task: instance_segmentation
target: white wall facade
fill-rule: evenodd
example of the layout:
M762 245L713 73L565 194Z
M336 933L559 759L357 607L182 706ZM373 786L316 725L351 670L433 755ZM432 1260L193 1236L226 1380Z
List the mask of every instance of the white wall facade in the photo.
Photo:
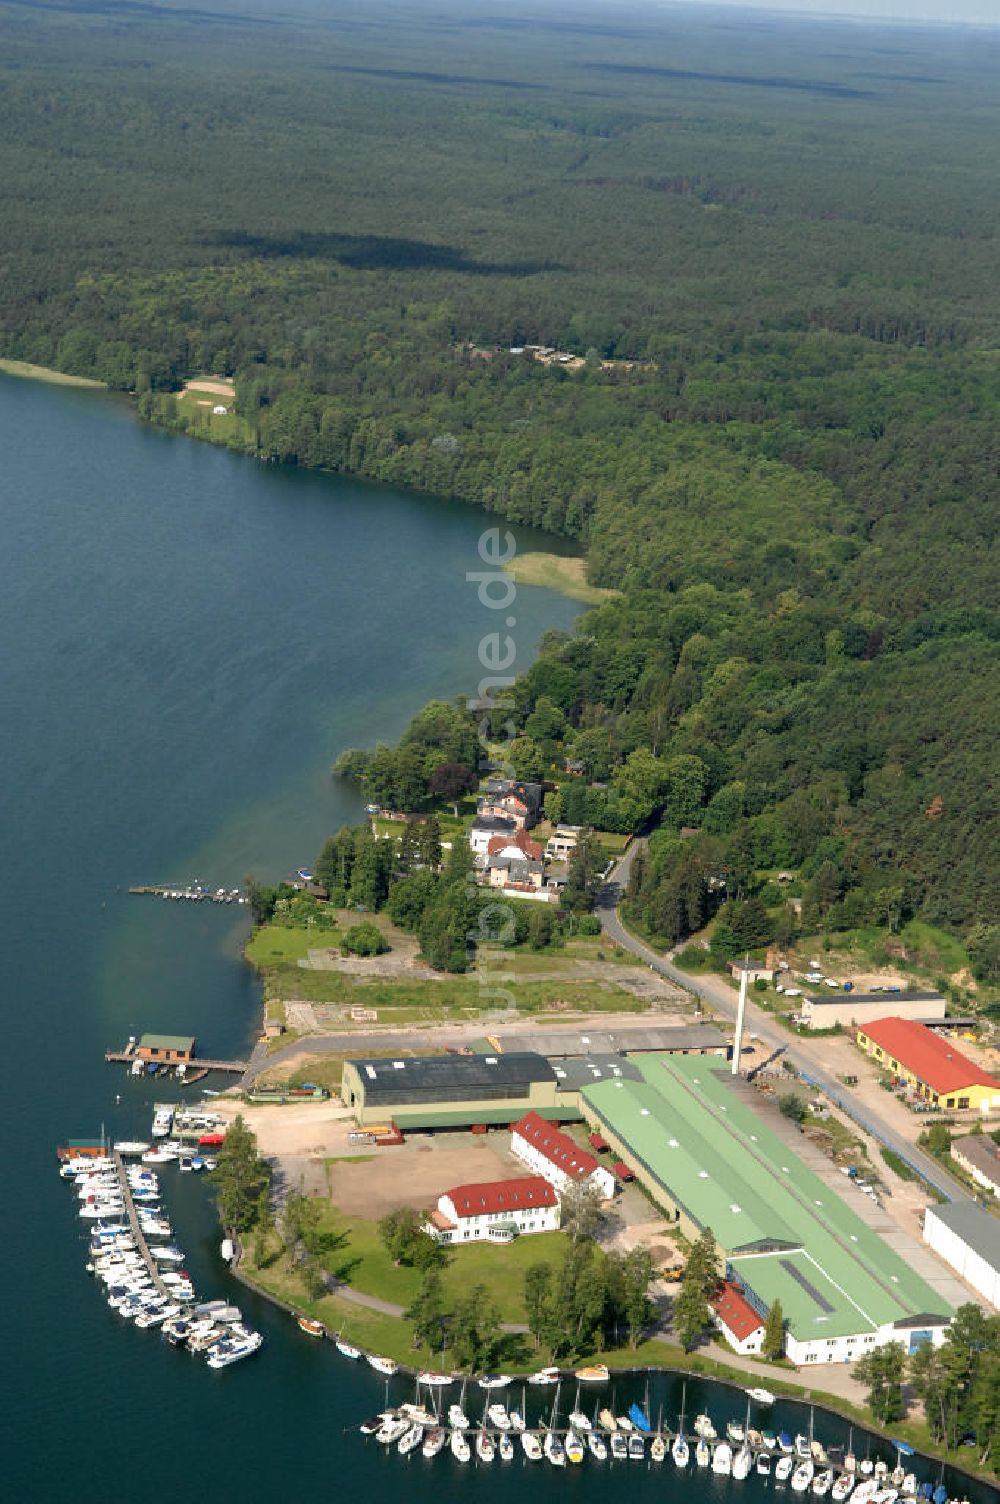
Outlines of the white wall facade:
M455 1224L455 1232L447 1233L429 1223L426 1228L439 1240L455 1245L465 1242L490 1239L492 1233L501 1228L515 1227L520 1235L558 1230L560 1223L560 1207L557 1200L553 1206L536 1206L482 1213L472 1216L459 1215L449 1195L442 1195L438 1202L438 1210L443 1217Z
M761 1353L764 1333L763 1326L756 1328L749 1336L742 1340L738 1339L722 1318L712 1313L715 1324L726 1341L737 1353L744 1356L757 1354Z
M567 1174L563 1168L553 1163L542 1150L522 1137L518 1132L512 1132L511 1143L511 1152L535 1173L543 1177L561 1193L567 1186L590 1183L603 1199L612 1199L615 1193L616 1185L613 1174L605 1166L598 1166L584 1182Z
M972 1249L959 1234L942 1222L936 1215L933 1207L928 1207L924 1216L924 1239L950 1266L963 1279L980 1295L994 1307L1000 1308L1000 1270Z

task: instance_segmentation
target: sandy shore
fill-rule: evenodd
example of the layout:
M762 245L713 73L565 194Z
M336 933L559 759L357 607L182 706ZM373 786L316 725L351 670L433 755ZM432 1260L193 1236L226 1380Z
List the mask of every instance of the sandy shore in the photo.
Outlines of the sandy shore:
M106 383L71 375L49 368L11 359L0 359L0 372L17 377L43 381L53 384L100 390L107 390Z

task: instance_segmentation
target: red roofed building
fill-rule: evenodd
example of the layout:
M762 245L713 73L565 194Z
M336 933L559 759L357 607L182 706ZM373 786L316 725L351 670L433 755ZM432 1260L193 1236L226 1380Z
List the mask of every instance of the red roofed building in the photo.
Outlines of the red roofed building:
M888 1017L868 1024L858 1031L857 1042L883 1069L904 1080L916 1095L940 1107L957 1110L976 1109L987 1115L991 1111L1000 1111L1000 1080L990 1075L968 1058L949 1040L917 1021Z
M543 850L541 845L527 836L523 830L518 829L513 836L506 837L501 835L490 837L487 846L487 857L498 855L522 856L537 861L542 860Z
M426 1230L441 1242L453 1243L486 1239L505 1242L518 1235L559 1229L560 1219L559 1201L553 1186L542 1176L526 1176L497 1182L464 1184L442 1194L426 1225Z
M608 1168L601 1166L593 1155L578 1146L573 1139L534 1112L530 1112L512 1127L511 1149L513 1154L560 1191L571 1185L591 1185L604 1199L611 1199L615 1192L615 1177Z
M743 1355L760 1353L764 1337L765 1323L759 1313L751 1306L739 1286L729 1280L721 1284L710 1298L708 1303L716 1324L727 1342L735 1351Z

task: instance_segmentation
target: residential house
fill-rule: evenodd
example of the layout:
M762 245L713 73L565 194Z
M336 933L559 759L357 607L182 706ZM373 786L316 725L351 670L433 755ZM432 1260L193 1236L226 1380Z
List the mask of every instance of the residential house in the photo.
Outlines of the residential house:
M979 1185L996 1195L1000 1195L1000 1149L988 1134L973 1134L954 1139L951 1144L951 1156Z
M726 1341L736 1352L744 1356L761 1352L766 1323L746 1298L741 1288L734 1281L723 1281L709 1299L708 1304L715 1323Z
M487 857L487 881L490 886L502 889L514 889L528 891L542 891L544 879L544 863L540 860L531 860L518 853L516 857L500 854Z
M940 1036L920 1022L893 1017L884 1017L858 1029L857 1044L892 1075L903 1080L917 1097L949 1110L978 1110L985 1116L991 1111L1000 1111L1000 1081L969 1059L949 1040Z
M468 837L469 845L476 859L476 866L485 867L488 854L489 844L492 839L501 836L508 840L516 836L517 828L511 819L492 816L478 816L469 828Z
M546 843L545 854L550 861L559 861L567 859L573 852L585 827L560 824L556 826L555 830Z

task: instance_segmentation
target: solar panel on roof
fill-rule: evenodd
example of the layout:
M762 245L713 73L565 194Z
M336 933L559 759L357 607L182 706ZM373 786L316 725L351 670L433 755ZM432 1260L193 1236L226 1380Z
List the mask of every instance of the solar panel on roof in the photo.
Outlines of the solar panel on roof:
M782 1258L778 1262L788 1275L804 1290L823 1312L828 1313L833 1312L834 1308L793 1263L790 1259Z

